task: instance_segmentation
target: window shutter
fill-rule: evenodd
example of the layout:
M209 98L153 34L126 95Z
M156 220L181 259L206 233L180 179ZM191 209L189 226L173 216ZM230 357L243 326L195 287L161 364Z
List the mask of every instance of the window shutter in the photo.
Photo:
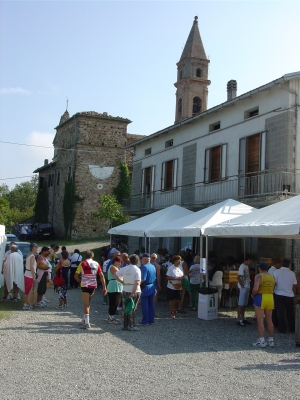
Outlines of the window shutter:
M220 179L221 163L221 146L217 146L211 149L211 155L210 159L211 163L210 172L210 179L212 182L221 180Z
M178 163L178 159L175 159L173 162L173 187L174 189L177 188L177 175Z
M206 149L205 152L205 158L204 175L204 182L209 182L209 176L210 160L210 149Z
M154 190L154 186L155 172L155 166L152 166L151 169L151 191L153 194Z
M165 177L166 163L164 163L166 162L162 163L162 167L161 182L161 190L165 190Z
M247 139L243 138L241 140L240 138L239 149L239 167L238 174L240 175L244 175L245 173L246 167L246 140Z
M265 161L266 149L266 133L265 131L261 133L261 143L260 160L260 170L263 171L266 169Z
M145 169L142 169L141 185L141 194L145 193L144 192L145 182Z
M225 145L222 145L222 149L221 164L221 179L225 179L226 178L226 174L227 156L227 144L223 144Z

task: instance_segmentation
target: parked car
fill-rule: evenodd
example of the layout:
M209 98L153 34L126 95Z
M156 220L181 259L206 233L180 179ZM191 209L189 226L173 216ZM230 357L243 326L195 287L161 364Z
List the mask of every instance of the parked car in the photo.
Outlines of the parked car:
M45 223L36 223L32 225L32 229L31 231L27 236L28 239L39 240L45 238L54 238L55 236L55 231L53 225L49 222Z
M5 234L6 237L8 242L14 241L14 242L18 241L18 240L17 236L13 234L7 234L9 233Z
M18 250L20 250L23 256L23 259L24 265L25 267L26 259L27 256L30 252L30 243L28 242L21 242L15 241L18 248ZM10 242L7 242L6 245L5 252L9 250L10 248Z

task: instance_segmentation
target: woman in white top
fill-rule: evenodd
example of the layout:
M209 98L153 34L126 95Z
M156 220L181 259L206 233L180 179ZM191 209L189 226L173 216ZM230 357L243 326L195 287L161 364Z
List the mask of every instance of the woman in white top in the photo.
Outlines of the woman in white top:
M222 294L223 284L223 268L216 259L212 259L210 263L211 266L213 266L209 274L210 286L214 288L218 289L218 308L220 307Z
M38 247L36 243L31 243L30 246L30 252L27 257L26 259L26 263L24 277L25 284L24 299L24 303L23 310L32 310L33 307L27 303L27 297L29 293L33 286L36 279L36 269L37 265L35 255L37 252Z

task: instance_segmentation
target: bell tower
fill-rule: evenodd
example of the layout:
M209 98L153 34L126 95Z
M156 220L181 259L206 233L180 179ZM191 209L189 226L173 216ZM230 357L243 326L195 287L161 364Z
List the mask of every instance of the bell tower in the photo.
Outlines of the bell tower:
M179 62L177 64L177 81L174 85L176 88L176 99L175 124L179 123L200 113L207 110L208 94L208 87L211 83L208 79L208 67L210 62L207 58L201 38L198 26L198 17L196 16L195 18Z

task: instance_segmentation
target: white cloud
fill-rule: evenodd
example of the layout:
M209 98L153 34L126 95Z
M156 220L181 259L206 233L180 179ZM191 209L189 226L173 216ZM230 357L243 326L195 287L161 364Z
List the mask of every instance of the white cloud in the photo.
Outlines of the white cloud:
M17 94L26 95L30 95L33 93L29 90L27 90L20 87L16 87L14 88L1 88L0 90L0 94Z
M53 133L33 131L27 138L26 144L33 146L31 147L26 147L26 152L31 154L33 159L36 160L36 165L35 169L43 165L44 159L49 159L51 162L54 152L53 144L52 144L55 134ZM40 146L42 147L35 147Z

